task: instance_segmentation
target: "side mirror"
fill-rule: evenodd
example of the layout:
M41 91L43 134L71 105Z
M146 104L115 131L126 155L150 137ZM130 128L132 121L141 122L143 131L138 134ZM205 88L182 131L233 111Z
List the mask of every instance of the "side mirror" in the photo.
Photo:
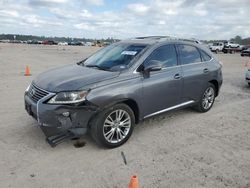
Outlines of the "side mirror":
M160 62L156 60L151 60L145 64L144 67L144 72L148 72L148 73L152 71L160 71L162 69L162 65L161 62Z

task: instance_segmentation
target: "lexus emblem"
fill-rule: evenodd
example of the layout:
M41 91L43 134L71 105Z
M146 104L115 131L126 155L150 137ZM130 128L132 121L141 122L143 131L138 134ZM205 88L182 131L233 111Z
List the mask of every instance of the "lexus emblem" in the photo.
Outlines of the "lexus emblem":
M32 96L33 94L34 96L36 92L33 88L31 91Z

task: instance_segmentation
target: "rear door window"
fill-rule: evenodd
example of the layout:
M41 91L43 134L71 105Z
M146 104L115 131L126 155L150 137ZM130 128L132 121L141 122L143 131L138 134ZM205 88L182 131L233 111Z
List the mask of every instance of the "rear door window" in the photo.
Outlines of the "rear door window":
M184 45L180 44L178 45L177 45L179 52L179 54L182 65L190 64L195 63L201 62L201 57L199 52L196 47L189 45Z
M176 66L177 64L177 58L176 51L174 45L170 44L168 45L166 45L159 47L152 52L148 57L144 63L149 63L149 61L154 60L159 61L162 65L164 67L169 67Z

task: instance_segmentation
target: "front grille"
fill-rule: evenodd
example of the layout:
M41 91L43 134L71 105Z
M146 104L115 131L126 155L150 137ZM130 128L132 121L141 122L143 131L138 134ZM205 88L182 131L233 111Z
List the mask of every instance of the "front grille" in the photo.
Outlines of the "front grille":
M46 91L41 89L35 85L33 84L31 84L29 89L28 91L28 95L33 101L37 103L38 101L49 94L50 93Z

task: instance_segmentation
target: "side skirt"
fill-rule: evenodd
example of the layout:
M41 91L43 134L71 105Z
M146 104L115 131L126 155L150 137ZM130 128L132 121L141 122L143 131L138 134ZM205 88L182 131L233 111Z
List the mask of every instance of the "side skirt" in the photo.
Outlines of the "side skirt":
M174 106L161 110L145 116L144 119L147 118L157 115L162 113L176 109L193 103L196 101L190 100L192 101L188 101Z

